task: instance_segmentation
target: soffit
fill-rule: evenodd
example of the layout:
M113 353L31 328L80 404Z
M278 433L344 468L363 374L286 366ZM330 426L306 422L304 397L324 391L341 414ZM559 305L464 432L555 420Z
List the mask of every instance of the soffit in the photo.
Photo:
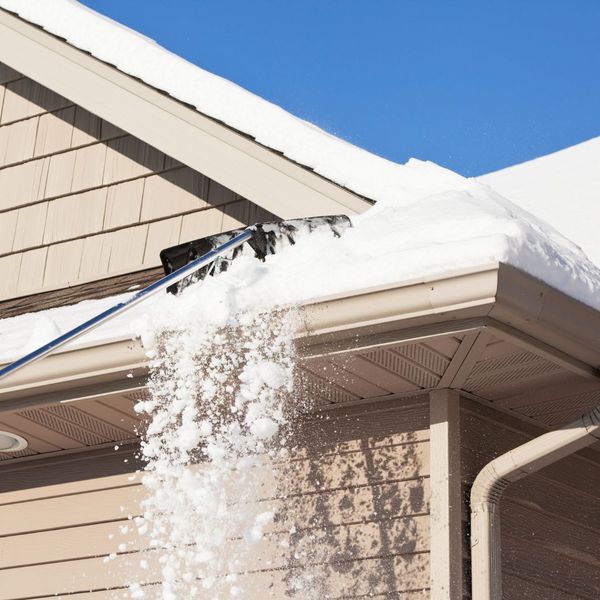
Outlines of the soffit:
M28 456L41 455L53 455L66 451L80 450L127 443L137 438L142 429L141 420L134 410L135 395L116 394L95 399L68 404L56 404L0 414L0 429L17 433L28 440L28 448L15 453L0 453L0 461L10 461Z
M438 335L396 344L301 359L297 368L296 393L297 401L315 411L376 402L400 403L435 388L450 387L463 390L473 399L545 429L552 428L589 410L600 403L600 380L573 373L560 364L502 337L502 333L486 326L459 334ZM134 411L134 404L148 395L142 383L137 388L63 403L57 397L54 403L9 410L0 413L0 428L27 437L29 448L14 455L0 453L0 461L7 464L38 456L124 444L136 440L144 428L144 419Z
M298 402L314 410L345 404L349 406L370 399L387 400L411 397L438 385L460 346L463 335L436 336L410 343L398 344L393 347L377 348L335 356L310 358L300 361L296 379L296 394ZM83 451L98 447L128 443L136 439L144 429L144 419L134 411L135 402L148 396L146 389L142 386L136 389L87 397L81 400L69 401L69 393L65 392L62 403L59 394L54 395L54 402L36 405L29 403L32 399L25 396L20 398L25 408L20 409L14 404L5 403L0 416L0 429L16 433L29 440L29 448L14 454L0 453L0 461L6 463L42 455L48 455L79 449Z
M600 379L575 373L556 361L550 360L542 354L533 352L527 347L502 338L501 331L496 336L492 336L476 362L463 385L462 389L481 402L544 428L553 428L558 425L566 423L591 410L600 403Z

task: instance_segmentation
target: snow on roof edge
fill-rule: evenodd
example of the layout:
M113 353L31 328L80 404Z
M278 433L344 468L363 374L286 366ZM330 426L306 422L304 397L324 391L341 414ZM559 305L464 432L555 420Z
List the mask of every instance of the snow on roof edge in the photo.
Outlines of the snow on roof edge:
M597 232L597 223L600 218L600 174L597 167L600 162L600 135L556 151L479 176L477 180L494 188L497 192L510 199L526 210L536 215L548 223L579 245L586 254L595 264L600 265L600 242Z

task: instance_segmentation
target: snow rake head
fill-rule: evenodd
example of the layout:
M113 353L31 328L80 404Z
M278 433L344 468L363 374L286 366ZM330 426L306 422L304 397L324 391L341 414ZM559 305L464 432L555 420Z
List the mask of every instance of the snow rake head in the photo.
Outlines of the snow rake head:
M349 218L344 215L334 215L330 216L311 217L282 221L266 222L221 233L174 246L161 251L160 258L166 275L171 273L195 260L247 230L251 230L251 235L247 241L233 250L230 256L217 258L213 263L197 270L191 275L166 289L170 292L176 294L192 283L205 278L208 274L215 274L225 271L232 260L241 255L252 255L261 260L265 260L266 256L276 253L280 248L293 245L298 237L317 231L329 231L337 238L348 228L352 226Z
M316 231L328 231L337 237L352 224L347 216L333 216L317 217L259 224L219 234L183 244L163 250L160 255L165 272L165 276L123 299L111 306L4 367L0 368L0 380L41 359L64 345L123 313L152 296L166 289L172 293L176 293L194 281L204 278L208 274L225 271L230 261L241 254L252 254L263 261L267 255L276 253L279 247L293 245L298 236Z

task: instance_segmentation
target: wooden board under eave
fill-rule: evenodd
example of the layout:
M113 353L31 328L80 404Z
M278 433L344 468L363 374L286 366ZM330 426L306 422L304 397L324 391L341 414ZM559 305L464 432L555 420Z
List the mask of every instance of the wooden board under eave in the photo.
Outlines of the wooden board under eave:
M106 121L0 63L0 280L0 300L53 290L159 266L159 251L166 247L254 222L272 220L275 216Z

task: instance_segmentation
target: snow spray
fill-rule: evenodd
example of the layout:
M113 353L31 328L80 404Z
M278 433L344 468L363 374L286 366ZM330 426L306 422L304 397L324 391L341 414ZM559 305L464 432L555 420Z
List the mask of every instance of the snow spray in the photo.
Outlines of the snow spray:
M163 324L145 335L144 343L152 361L149 382L149 398L137 403L136 410L148 417L141 452L147 464L143 480L147 493L142 505L143 516L135 520L139 530L151 548L142 553L142 568L152 562L159 573L161 598L172 599L256 597L256 590L245 589L252 579L247 573L263 568L259 558L268 552L260 547L277 513L269 503L277 487L278 467L288 452L286 441L293 407L292 396L294 361L293 334L295 327L295 311L243 312L228 320L227 324L208 323L199 317L173 319L175 326L167 329ZM133 584L130 589L131 597L145 597L144 586Z

